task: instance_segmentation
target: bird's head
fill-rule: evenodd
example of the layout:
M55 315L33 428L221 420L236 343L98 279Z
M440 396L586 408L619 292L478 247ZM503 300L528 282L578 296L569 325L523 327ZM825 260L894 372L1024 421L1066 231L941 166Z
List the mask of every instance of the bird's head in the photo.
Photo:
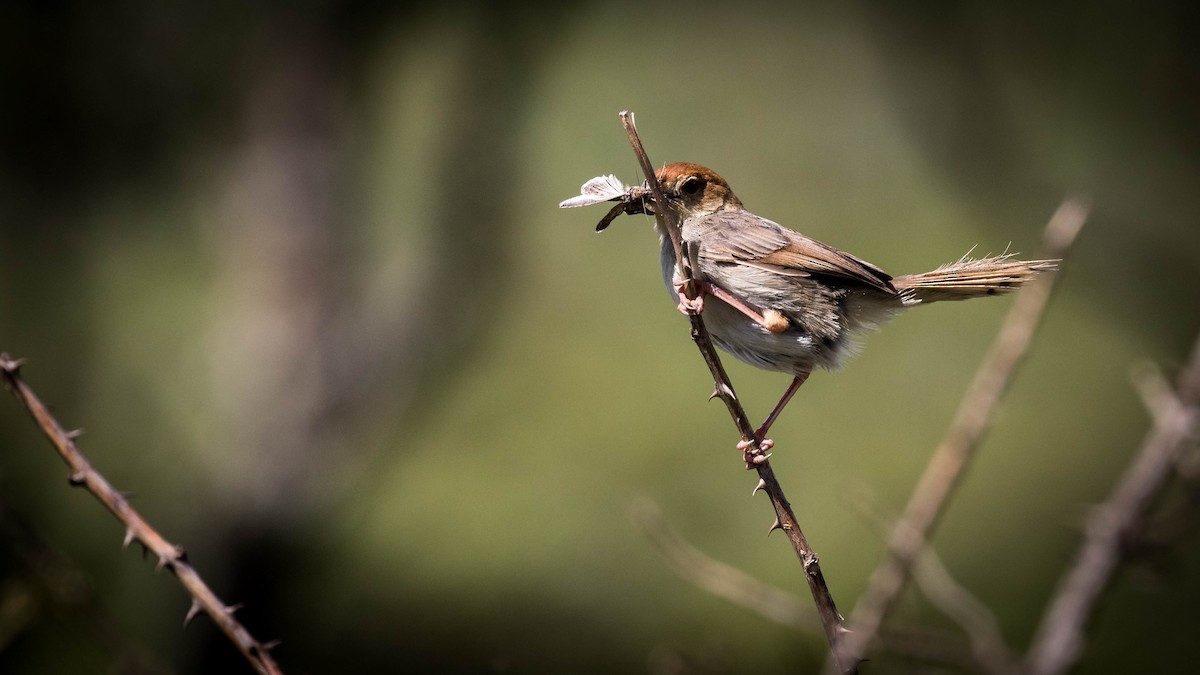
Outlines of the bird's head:
M713 170L697 164L680 162L667 165L657 172L657 177L670 208L677 209L681 217L702 217L730 208L741 208L742 204L723 178Z

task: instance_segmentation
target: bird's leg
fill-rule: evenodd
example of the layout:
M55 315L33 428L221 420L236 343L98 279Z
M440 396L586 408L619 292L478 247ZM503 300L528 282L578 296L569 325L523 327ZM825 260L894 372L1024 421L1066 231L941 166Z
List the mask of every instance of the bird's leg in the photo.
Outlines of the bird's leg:
M781 398L764 422L754 433L755 439L744 439L737 444L737 449L743 452L743 457L748 468L752 468L766 460L769 456L766 452L774 445L772 440L765 436L784 408L811 373L811 367L796 374ZM757 440L758 452L754 452L755 440Z
M761 314L735 296L719 286L710 282L695 280L697 295L694 299L688 298L684 290L686 281L676 280L674 285L679 298L678 310L685 314L693 313L698 314L702 313L704 304L703 298L706 293L715 297L741 312L766 330L772 333L780 333L787 329L789 325L788 319L776 310L769 309Z
M811 367L796 374L794 378L775 407L761 426L756 430L755 434L760 438L764 438L769 429L776 420L786 405L791 399L803 383L807 380L811 373Z

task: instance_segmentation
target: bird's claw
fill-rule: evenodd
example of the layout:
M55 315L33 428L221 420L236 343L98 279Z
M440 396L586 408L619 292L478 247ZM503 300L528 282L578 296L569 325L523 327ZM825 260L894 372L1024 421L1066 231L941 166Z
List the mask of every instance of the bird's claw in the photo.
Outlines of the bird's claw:
M771 457L771 453L767 452L774 446L774 442L768 438L764 438L760 440L752 439L743 439L736 444L736 448L743 453L743 458L747 469L752 469L764 463Z
M685 315L694 314L700 314L703 312L704 302L702 297L698 297L694 299L689 298L681 292L679 296L680 300L676 308Z
M696 298L689 298L685 290L686 282L682 281L675 281L674 287L679 298L679 311L685 313L700 313L704 311L704 293L697 288Z
M694 281L697 294L696 298L690 298L686 293L686 288L687 282L682 280L677 280L672 283L679 299L677 307L680 312L684 314L702 314L704 306L704 292L698 281Z

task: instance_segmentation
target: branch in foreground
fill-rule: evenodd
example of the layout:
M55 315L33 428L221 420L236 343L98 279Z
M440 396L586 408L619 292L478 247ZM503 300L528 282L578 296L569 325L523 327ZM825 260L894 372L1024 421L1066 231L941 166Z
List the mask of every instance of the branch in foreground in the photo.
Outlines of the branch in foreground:
M1100 596L1111 584L1122 557L1123 545L1137 534L1174 470L1184 448L1195 438L1197 419L1200 414L1200 341L1198 337L1188 361L1180 375L1174 396L1163 398L1154 414L1153 424L1135 458L1123 475L1106 502L1094 510L1088 519L1085 540L1073 565L1061 581L1036 633L1027 660L1028 672L1037 675L1055 675L1068 671L1083 649L1084 632Z
M269 653L269 647L255 639L233 616L236 607L227 606L215 595L195 569L187 563L183 548L170 543L151 527L118 491L99 473L93 468L74 443L74 434L64 431L42 402L20 376L21 361L12 359L7 353L0 353L0 375L7 387L28 411L70 469L70 485L86 488L123 523L126 529L124 545L137 541L157 557L157 569L168 568L194 599L185 619L185 625L201 611L209 615L257 671L265 675L281 675L280 670Z
M946 435L934 453L899 520L888 538L885 557L873 572L866 591L855 607L849 622L852 629L846 640L849 652L861 657L870 645L907 582L911 568L943 511L945 504L961 480L1017 367L1021 363L1047 305L1058 273L1049 272L1019 293L1007 318L963 399ZM1067 199L1058 209L1046 227L1041 258L1052 259L1063 258L1086 219L1087 207L1079 200Z
M796 519L793 511L759 443L749 419L736 396L700 314L689 312L692 338L709 368L714 380L715 393L725 404L743 440L752 442L751 454L763 460L754 465L760 479L755 492L761 489L768 495L777 516L772 528L784 531L801 563L830 647L832 657L838 671L846 675L857 673L857 659L846 648L846 629L825 580L816 555L809 545ZM622 111L620 118L650 188L656 206L655 217L669 235L675 252L680 278L685 281L685 293L689 299L696 299L696 286L692 271L683 252L681 228L673 213L668 209L654 170L637 133L632 113Z

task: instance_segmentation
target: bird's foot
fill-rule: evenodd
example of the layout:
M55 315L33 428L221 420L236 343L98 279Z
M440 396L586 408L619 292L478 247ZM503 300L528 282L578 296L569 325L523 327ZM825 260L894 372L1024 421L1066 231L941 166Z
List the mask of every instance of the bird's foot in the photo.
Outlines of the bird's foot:
M680 312L686 315L693 314L702 314L704 306L704 296L705 290L703 285L698 281L694 281L697 294L695 298L690 298L686 293L686 281L679 280L674 282L673 285L678 296L679 300L677 307Z
M768 460L771 455L768 451L774 446L774 442L768 438L762 438L761 440L755 439L744 439L738 442L736 448L743 453L743 459L748 470L755 468Z

